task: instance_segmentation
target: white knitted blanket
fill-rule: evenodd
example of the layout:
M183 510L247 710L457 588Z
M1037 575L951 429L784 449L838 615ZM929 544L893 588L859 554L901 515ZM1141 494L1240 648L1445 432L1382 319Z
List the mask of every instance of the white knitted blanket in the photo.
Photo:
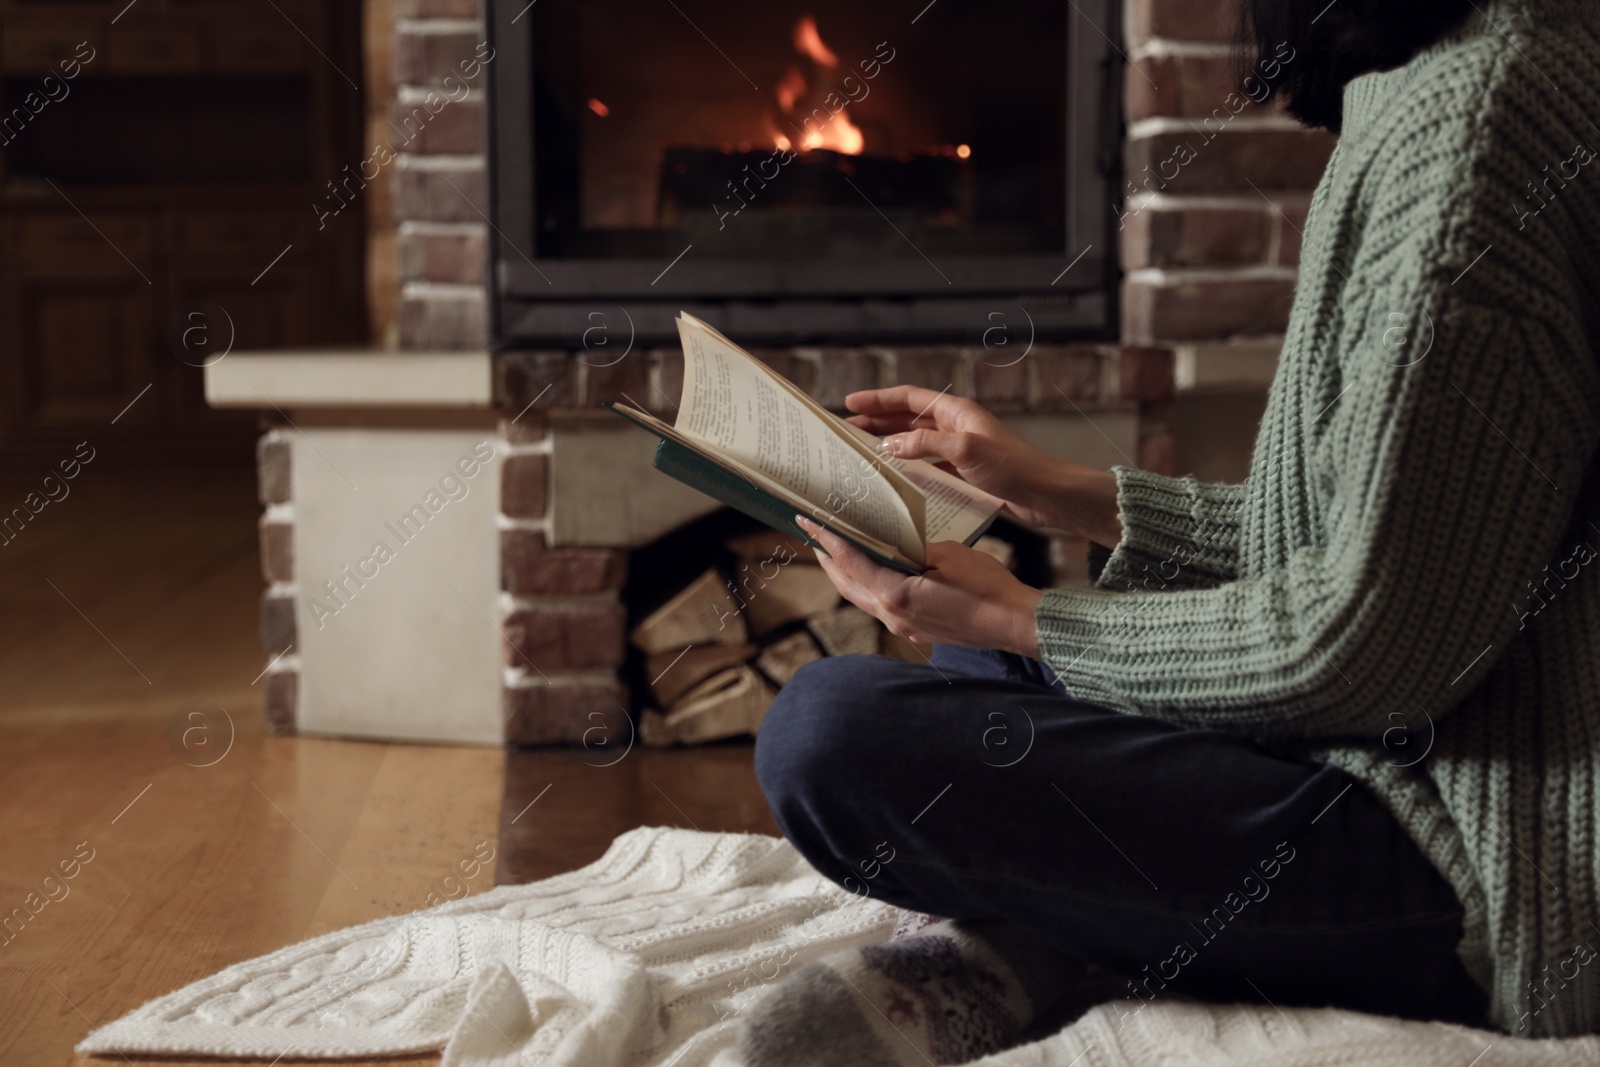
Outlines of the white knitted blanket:
M324 935L239 964L151 1002L88 1035L77 1048L86 1053L318 1058L385 1056L442 1049L445 1067L533 1065L560 1067L737 1067L736 1024L740 1013L793 968L840 947L889 938L898 914L893 908L843 892L821 877L784 840L647 827L621 835L602 859L580 870L529 885L501 887L470 898ZM1211 1006L1129 1001L1100 1007L1052 1037L987 1058L981 1067L1206 1067L1213 1065L1453 1067L1539 1067L1600 1062L1600 1037L1537 1042L1441 1024L1418 1024L1340 1011Z

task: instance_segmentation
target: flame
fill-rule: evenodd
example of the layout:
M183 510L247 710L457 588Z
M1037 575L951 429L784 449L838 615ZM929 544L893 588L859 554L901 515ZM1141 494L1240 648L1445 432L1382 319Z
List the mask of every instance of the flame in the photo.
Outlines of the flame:
M792 146L792 141L787 135L780 131L772 118L769 116L765 119L766 133L775 147L781 151L788 152Z
M810 131L802 141L802 149L807 151L818 148L827 149L850 155L860 154L864 151L865 137L861 130L851 122L846 109L841 109L826 126Z
M796 102L807 90L807 84L799 68L791 64L776 87L775 94L781 109L785 112L792 111Z
M799 138L799 151L825 149L851 155L862 154L865 146L865 135L852 121L846 108L842 108L824 123L818 124L815 110L803 117L800 126L790 121ZM793 38L796 51L812 60L820 67L833 68L840 64L837 55L823 42L813 16L804 15L795 23ZM793 115L798 102L803 98L810 88L798 66L790 65L775 88L775 95L782 114ZM780 151L789 151L793 143L788 136L772 128L773 143Z
M609 107L597 98L592 97L588 100L587 105L590 110L599 117L605 117L609 115L610 111Z
M837 55L831 51L822 40L814 18L809 15L801 17L796 23L794 31L794 45L797 51L809 57L822 66L830 68L837 67L839 62Z

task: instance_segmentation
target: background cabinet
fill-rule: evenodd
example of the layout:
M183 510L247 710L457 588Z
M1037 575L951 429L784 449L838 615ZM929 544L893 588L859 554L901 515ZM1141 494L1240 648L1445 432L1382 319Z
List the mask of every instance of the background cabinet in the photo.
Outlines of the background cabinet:
M253 415L207 409L198 362L228 349L366 343L363 213L347 211L318 231L313 206L346 163L363 158L359 5L329 0L275 0L271 5L210 0L0 0L0 474L54 462L55 453L87 437L106 442L107 465L249 461L256 429Z

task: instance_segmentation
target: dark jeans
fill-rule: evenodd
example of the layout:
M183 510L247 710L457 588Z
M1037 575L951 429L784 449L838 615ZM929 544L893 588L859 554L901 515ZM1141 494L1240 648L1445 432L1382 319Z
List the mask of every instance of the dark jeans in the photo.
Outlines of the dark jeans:
M1463 910L1452 890L1382 805L1341 769L1277 756L1246 737L1119 713L1070 699L1044 665L1008 654L938 646L931 667L868 656L828 657L806 667L783 689L761 725L755 757L761 785L786 836L818 870L847 888L905 908L953 918L1007 920L1067 954L1128 978L1126 995L1141 1002L1175 993L1200 999L1346 1008L1481 1024L1487 1000L1456 958Z

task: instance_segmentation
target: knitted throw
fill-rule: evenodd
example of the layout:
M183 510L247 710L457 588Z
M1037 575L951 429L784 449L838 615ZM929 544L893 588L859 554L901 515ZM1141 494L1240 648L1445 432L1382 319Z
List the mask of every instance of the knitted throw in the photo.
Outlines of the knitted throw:
M445 1067L740 1067L734 1046L739 1015L784 975L832 950L891 937L899 912L832 886L781 839L646 827L620 836L601 860L581 870L525 886L505 887L417 913L336 931L240 964L155 1000L88 1035L77 1050L110 1057L142 1053L272 1059L394 1056L443 1048ZM1449 1025L1411 1023L1340 1011L1234 1007L1128 1000L1104 1005L1052 1037L978 1061L985 1067L1143 1067L1160 1062L1205 1067L1271 1063L1276 1067L1421 1067L1470 1063L1492 1045L1495 1067L1558 1067L1600 1060L1600 1038L1530 1042Z
M1600 678L1600 366L1600 4L1578 0L1480 0L1465 27L1399 69L1357 77L1345 91L1343 134L1311 203L1291 319L1245 485L1215 485L1117 467L1123 536L1092 589L1049 591L1037 610L1041 652L1076 697L1127 712L1242 732L1290 754L1339 764L1383 800L1452 885L1468 911L1460 956L1491 997L1492 1020L1521 1037L1600 1031Z

